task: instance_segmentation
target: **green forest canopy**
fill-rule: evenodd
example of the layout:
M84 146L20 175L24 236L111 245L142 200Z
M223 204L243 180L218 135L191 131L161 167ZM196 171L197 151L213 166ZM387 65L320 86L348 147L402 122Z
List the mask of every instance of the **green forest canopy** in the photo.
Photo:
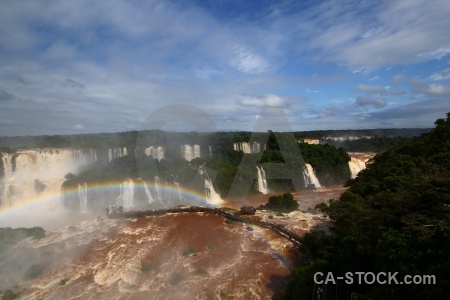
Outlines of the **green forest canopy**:
M398 279L402 279L404 275L436 275L437 285L427 285L347 285L343 282L338 282L338 286L328 286L324 288L327 293L323 299L348 299L352 291L373 299L446 299L449 290L450 250L450 112L445 119L439 119L435 122L436 128L431 132L414 139L404 146L376 156L373 162L355 179L348 183L349 189L340 197L339 201L333 201L328 207L320 206L329 216L333 224L331 234L327 235L322 232L313 232L307 235L302 249L305 254L302 264L292 272L291 283L286 292L286 297L293 299L310 299L313 288L313 274L318 271L325 273L332 272L337 276L343 276L347 272L399 272Z

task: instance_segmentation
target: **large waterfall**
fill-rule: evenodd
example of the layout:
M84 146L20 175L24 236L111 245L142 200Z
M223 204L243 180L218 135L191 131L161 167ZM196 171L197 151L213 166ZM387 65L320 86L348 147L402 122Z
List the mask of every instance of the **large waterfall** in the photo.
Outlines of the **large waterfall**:
M268 194L269 192L264 169L262 167L256 166L257 170L258 186L258 191L264 194Z
M181 146L181 157L186 160L189 161L190 161L193 159L201 157L200 148L200 146L196 144L192 146L187 144Z
M127 150L124 146L123 150L122 148L109 149L108 152L109 163L111 160L117 158L128 155Z
M155 176L154 181L155 179L154 187L155 185L155 190L157 195L157 199L160 203L162 201L161 194L160 185L160 181L158 176Z
M118 204L123 206L126 208L133 208L134 206L134 183L132 179L126 179L123 184L120 184L120 194L118 198Z
M190 145L185 145L181 146L181 154L182 158L188 161L191 161L193 159L193 155L192 148Z
M165 157L165 148L164 148L160 146L156 147L150 146L144 150L144 153L148 156L150 156L159 161Z
M87 165L96 161L97 157L95 150L89 149L82 150L60 149L43 149L41 150L20 150L13 154L2 153L2 160L4 172L4 176L0 183L0 208L15 206L23 203L32 201L38 197L45 199L53 199L53 206L58 205L58 197L62 183L65 181L64 176L69 173L76 173L81 166Z
M179 183L175 181L174 183L177 188L178 200L181 200L179 201L183 200L183 198L180 188Z
M223 201L220 196L220 194L215 191L212 181L209 175L203 167L200 167L198 171L200 175L204 178L204 183L205 193L206 199L207 199L211 202L217 205L219 205L224 202Z
M351 177L352 179L356 178L358 173L366 168L366 164L370 157L356 156L351 156L351 160L348 162L351 173Z
M152 195L146 182L144 180L143 183L145 191L145 194L147 198L148 203L150 204L154 203L155 200L154 199Z
M233 145L233 149L236 151L242 151L247 154L251 154L251 153L255 154L256 153L260 153L261 149L260 144L261 143L255 142L252 144L250 144L246 142L241 142L239 143L234 143Z
M322 188L322 187L318 179L315 174L314 170L310 164L305 164L305 167L303 171L303 175L305 184L305 187L309 187L313 186L317 189Z
M87 196L87 183L85 183L82 185L78 184L78 194L80 206L80 212L84 213L88 212L88 206L87 208L88 203Z

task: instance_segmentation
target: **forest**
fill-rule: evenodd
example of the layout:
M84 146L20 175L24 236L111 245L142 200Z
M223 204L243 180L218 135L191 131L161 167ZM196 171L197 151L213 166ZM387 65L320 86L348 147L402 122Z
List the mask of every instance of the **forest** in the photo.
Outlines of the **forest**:
M343 281L325 285L323 299L349 299L351 293L358 293L362 299L447 299L449 286L450 252L450 112L445 119L438 119L434 130L410 141L404 146L389 150L376 156L371 164L355 179L347 182L348 190L336 201L318 206L331 220L333 225L330 235L323 232L312 232L306 236L302 249L304 256L300 265L293 271L286 294L287 299L310 299L314 288L313 278L314 272L333 272L334 276L344 276L346 272L399 272L397 277L401 282L404 275L435 275L437 284L426 285L358 284L347 285Z

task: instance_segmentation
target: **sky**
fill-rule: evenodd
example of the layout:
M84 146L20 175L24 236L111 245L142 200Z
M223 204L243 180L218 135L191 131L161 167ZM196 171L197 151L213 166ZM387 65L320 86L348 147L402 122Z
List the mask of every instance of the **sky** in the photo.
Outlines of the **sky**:
M198 131L223 130L277 130L277 122L271 122L270 128L254 127L270 108L287 117L289 128L296 131L332 129L403 128L431 128L437 118L445 118L450 109L450 0L342 1L266 1L190 0L120 1L25 1L4 0L0 2L0 136L72 134L126 131L144 129L149 120L161 112L174 111L160 129L192 130L192 123L180 119L195 119L199 112L213 120L214 126L205 126Z

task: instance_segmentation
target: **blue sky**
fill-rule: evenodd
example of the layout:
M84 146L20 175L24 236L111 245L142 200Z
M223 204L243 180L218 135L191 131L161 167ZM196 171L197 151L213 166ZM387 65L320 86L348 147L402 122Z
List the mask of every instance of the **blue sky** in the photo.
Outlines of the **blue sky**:
M7 1L0 1L0 136L113 132L141 129L147 117L168 105L189 104L202 110L214 120L215 128L221 130L254 130L263 107L283 107L292 130L417 127L433 127L433 122L450 110L450 0L348 1L129 1ZM173 129L188 130L189 126L174 122ZM272 121L270 129L277 130L277 123Z

